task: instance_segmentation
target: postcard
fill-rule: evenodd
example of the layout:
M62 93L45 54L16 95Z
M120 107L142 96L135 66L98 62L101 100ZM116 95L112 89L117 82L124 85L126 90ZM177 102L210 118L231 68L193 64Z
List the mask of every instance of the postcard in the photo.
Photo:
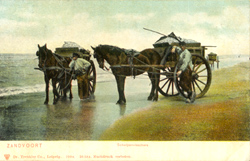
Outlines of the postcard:
M92 0L0 0L0 161L52 161L78 160L95 161L100 160L113 161L145 161L176 160L180 161L209 160L250 160L249 149L250 132L249 126L250 97L249 74L250 67L249 26L249 8L250 4L248 0L207 0L203 1L193 0Z

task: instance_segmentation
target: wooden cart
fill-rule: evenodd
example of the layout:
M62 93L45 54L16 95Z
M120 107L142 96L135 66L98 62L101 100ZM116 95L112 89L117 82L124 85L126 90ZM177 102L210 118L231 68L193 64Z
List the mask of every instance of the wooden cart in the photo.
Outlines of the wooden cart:
M72 57L73 52L74 53L78 53L80 56L82 58L90 62L91 65L87 72L88 72L88 78L89 90L89 94L90 96L94 94L96 86L96 71L94 63L91 59L90 61L91 56L89 51L81 49L77 47L63 47L59 48L56 48L55 53L55 54L59 55L63 57Z
M205 94L208 90L211 84L212 76L211 68L210 67L209 63L205 58L205 50L207 46L201 46L200 43L195 41L191 40L184 39L183 41L186 43L186 47L190 52L192 55L192 64L193 66L191 67L192 73L192 87L193 89L196 93L196 98L199 98L205 95ZM186 98L188 97L188 94L181 89L180 84L180 79L176 74L178 70L177 65L179 57L179 55L175 53L170 53L166 59L166 63L163 66L160 78L159 87L159 91L162 95L167 96L175 96L179 94ZM158 40L155 44L153 44L155 50L163 57L165 51L167 47L172 46L179 46L179 45L178 41L173 38L169 37L166 37L166 40L162 39Z

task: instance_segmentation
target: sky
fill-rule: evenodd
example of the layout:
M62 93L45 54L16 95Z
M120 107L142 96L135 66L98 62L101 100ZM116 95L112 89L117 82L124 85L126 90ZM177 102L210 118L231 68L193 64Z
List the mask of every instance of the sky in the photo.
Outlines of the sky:
M95 47L101 44L107 44L129 49L134 49L139 51L148 48L152 48L154 43L161 37L161 35L142 29L147 28L167 35L173 32L178 36L187 39L191 39L200 42L202 45L217 46L209 49L205 53L214 52L220 55L224 55L233 54L237 55L244 54L249 54L250 34L249 22L250 24L249 10L250 4L249 0L182 0L0 0L0 53L24 53L35 54L38 49L38 44L42 45L47 44L47 47L53 51L58 47L61 47L65 41L70 41L75 42L84 48L92 51L91 46Z

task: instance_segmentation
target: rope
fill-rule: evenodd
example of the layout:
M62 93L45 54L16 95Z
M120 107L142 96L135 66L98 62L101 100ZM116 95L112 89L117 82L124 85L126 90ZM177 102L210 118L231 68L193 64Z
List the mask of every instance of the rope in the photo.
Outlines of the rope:
M70 69L65 68L62 64L62 61L61 60L57 58L55 54L51 52L52 56L54 57L56 61L61 67L56 66L48 67L45 66L46 64L46 62L48 58L47 59L48 52L43 49L42 50L46 53L46 57L44 61L44 66L42 69L42 71L43 71L45 75L47 75L46 70L54 70L59 69L57 70L62 70L66 71ZM60 91L66 89L71 81L73 76L73 74L72 72L70 80L66 86L64 87L66 88L60 89ZM37 69L41 70L41 68L34 68ZM65 82L66 80L66 73L65 75ZM63 60L65 61L64 57ZM52 83L49 84L52 85ZM57 76L53 77L54 78ZM59 86L58 87L59 89Z
M163 74L160 73L147 71L148 72L146 73L161 75L165 75L169 74L171 75L174 73L172 72L166 72ZM134 67L133 65L133 70L144 72L146 72L145 70L139 69L137 68L139 67ZM149 65L147 64L139 59L138 59L135 57L132 58L135 59L140 62L144 65ZM156 70L160 71L161 69L154 67L149 67L152 68L155 70ZM107 70L103 70L109 73L114 75L114 74ZM126 77L126 75L116 75L119 76ZM140 75L145 75L145 76L149 74L145 74L143 73ZM137 75L130 75L135 77ZM155 78L150 78L153 79L157 79Z
M147 64L139 59L135 57L132 58L140 62L145 65L150 65L148 64ZM149 67L152 68L155 70L159 70L159 71L161 70L155 67Z
M73 77L73 73L72 72L69 82L68 80L68 84L62 89L60 87L60 91L66 89L69 85L71 82ZM68 74L65 70L65 83L66 81L66 75Z

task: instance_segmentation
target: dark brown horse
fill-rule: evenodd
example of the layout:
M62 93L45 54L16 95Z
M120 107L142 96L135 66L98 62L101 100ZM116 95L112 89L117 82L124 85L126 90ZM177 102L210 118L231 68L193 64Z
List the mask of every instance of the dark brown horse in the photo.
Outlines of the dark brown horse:
M105 68L104 61L105 59L110 66L111 66L112 72L114 74L117 84L118 91L119 95L119 99L116 104L125 104L126 102L124 92L125 80L126 76L134 76L142 74L147 71L152 84L150 95L148 96L148 100L158 101L158 92L159 76L160 70L159 70L151 66L154 65L159 65L161 60L159 53L152 49L146 49L140 52L139 55L135 56L131 55L128 56L126 50L114 46L106 45L100 45L95 48L93 46L92 48L94 51L94 57L96 58L100 68L104 69ZM140 67L130 68L129 66L130 64L137 65ZM118 65L129 65L127 66L129 67L114 67Z
M69 64L71 60L70 58L65 58L60 56L56 54L53 54L51 50L47 49L47 45L42 46L41 48L39 44L38 46L39 50L35 53L38 57L39 61L38 68L44 72L44 78L46 85L45 92L46 90L46 96L44 104L48 104L49 100L49 84L50 80L52 80L52 84L54 97L53 104L57 102L60 97L59 93L64 96L65 98L67 92L70 91L70 99L74 98L73 97L72 92L71 86L72 88L72 83L71 74L65 69L69 68Z

